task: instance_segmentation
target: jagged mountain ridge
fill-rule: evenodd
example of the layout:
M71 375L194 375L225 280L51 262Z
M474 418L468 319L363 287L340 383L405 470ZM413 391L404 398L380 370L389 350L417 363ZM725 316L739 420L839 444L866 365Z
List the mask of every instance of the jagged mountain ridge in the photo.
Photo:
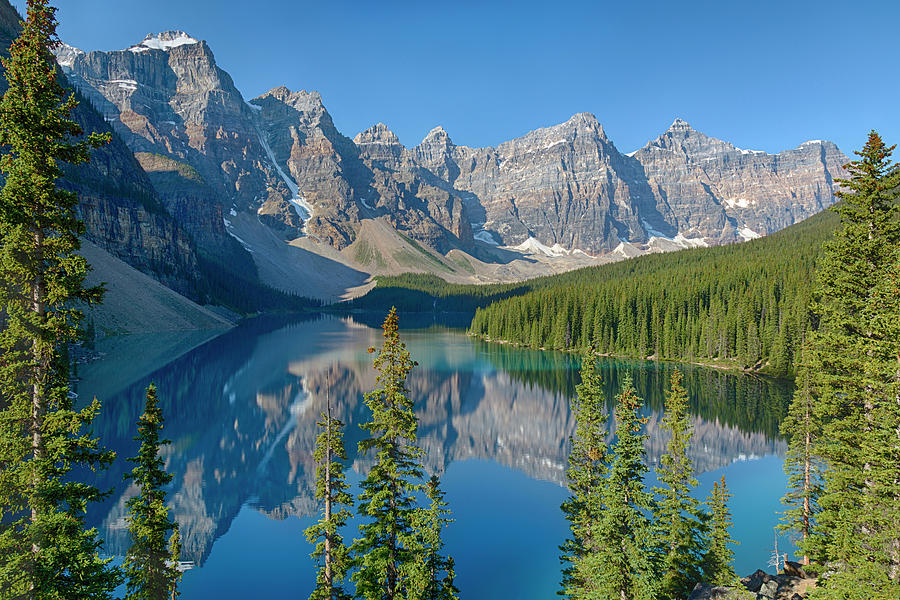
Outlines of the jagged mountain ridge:
M189 236L179 224L163 207L159 197L147 175L121 138L113 134L111 142L91 152L91 160L87 165L63 165L65 177L60 183L61 187L77 193L79 197L78 209L86 227L86 238L115 257L152 276L170 288L196 300L198 287L198 258ZM7 0L0 0L0 54L7 58L12 41L20 35L21 16ZM75 109L73 117L86 132L109 132L109 126L88 102L82 101ZM0 93L7 90L6 78L0 75ZM70 48L71 53L79 52Z
M319 94L279 87L246 102L207 44L179 31L156 34L123 51L87 53L64 45L57 50L59 62L75 84L98 108L144 164L160 164L159 155L192 168L209 191L192 195L173 185L170 176L162 199L197 240L206 240L205 253L220 252L227 233L254 254L256 265L267 272L283 271L270 265L295 259L285 252L267 256L253 241L263 235L254 227L263 225L294 246L333 259L359 273L377 273L401 264L405 270L446 270L450 279L507 280L525 276L510 263L529 255L552 259L577 255L611 260L647 252L734 242L772 233L828 206L846 158L831 142L813 141L776 155L744 150L700 133L678 118L664 134L631 155L621 154L594 115L581 113L558 125L537 130L495 147L471 148L454 144L448 133L438 126L413 148L405 148L387 126L380 123L350 139L338 131ZM426 260L397 260L395 249L374 246L365 222L379 219L412 245L401 252L408 255L425 246ZM305 266L268 284L296 291L305 284L290 282ZM463 258L438 268L441 256L463 251ZM191 208L208 213L202 218L191 218ZM246 212L253 220L230 218ZM497 245L514 252L497 254Z

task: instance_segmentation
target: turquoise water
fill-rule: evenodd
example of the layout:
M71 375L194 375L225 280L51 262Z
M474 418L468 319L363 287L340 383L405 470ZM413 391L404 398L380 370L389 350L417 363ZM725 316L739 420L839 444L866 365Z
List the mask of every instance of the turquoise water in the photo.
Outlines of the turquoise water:
M354 451L361 436L358 425L369 419L361 396L375 384L368 347L381 345L380 331L356 321L326 317L291 323L270 319L249 322L177 357L175 353L158 363L121 368L128 341L116 341L117 356L81 367L79 391L83 396L103 392L104 413L96 431L122 457L135 454L133 423L141 410L145 385L156 382L167 419L166 436L174 442L166 450L167 469L175 475L169 494L170 505L180 524L184 546L183 559L195 563L182 580L183 600L210 598L304 598L311 590L315 572L302 531L318 517L312 492L314 465L311 455L316 433L315 420L328 401L346 424L351 483L358 483L369 462ZM426 450L425 471L440 474L455 520L444 535L448 552L456 559L459 588L466 599L554 597L559 581L558 548L568 531L558 507L568 494L564 486L568 438L574 427L567 404L577 382L578 357L485 344L451 329L432 327L401 332L417 365L408 382L420 422L420 445ZM699 471L699 498L724 474L733 493L737 570L742 575L767 566L785 482L780 466L785 444L775 435L791 389L777 382L683 366L695 421L694 459ZM672 364L605 360L601 366L610 401L623 374L630 374L646 403L648 461L654 465L665 446L658 429L664 387ZM120 483L126 464L119 459L100 484L117 490L93 515L111 554L123 554L128 542L122 518L127 491ZM140 340L133 350L138 353L147 340ZM355 522L344 535L353 538Z

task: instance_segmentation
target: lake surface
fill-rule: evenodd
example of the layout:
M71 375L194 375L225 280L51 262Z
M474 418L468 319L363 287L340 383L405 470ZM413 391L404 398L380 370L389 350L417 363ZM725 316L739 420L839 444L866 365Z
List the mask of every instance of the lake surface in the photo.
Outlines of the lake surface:
M327 316L292 322L276 319L252 320L212 340L195 336L117 338L99 347L109 352L104 359L79 367L81 397L99 396L105 409L94 431L120 456L112 468L101 475L101 487L116 487L114 495L91 513L111 554L122 555L129 545L123 517L125 500L135 491L122 485L126 457L136 454L135 421L143 409L145 386L156 383L166 418L166 467L174 476L168 502L181 526L184 559L195 563L182 579L182 599L306 598L314 585L314 569L302 531L319 517L313 495L315 422L330 400L335 416L345 422L350 482L358 484L371 459L356 453L361 424L370 418L361 396L376 385L368 347L381 346L381 331L360 321ZM575 427L567 405L577 383L578 356L489 345L450 328L405 329L400 333L417 365L407 382L415 402L426 471L440 475L455 521L444 534L448 553L455 558L461 597L471 600L553 598L559 586L558 548L569 532L558 506L568 495L564 485L569 438ZM776 434L792 390L784 383L681 365L691 400L695 435L691 452L699 474L698 497L703 497L723 473L733 494L736 570L742 575L767 566L786 482L781 467L785 445ZM648 462L655 466L666 444L659 432L664 391L673 364L604 359L600 365L610 407L622 376L629 373L646 405ZM356 522L344 534L349 541L356 533ZM789 540L779 538L779 549L788 548Z

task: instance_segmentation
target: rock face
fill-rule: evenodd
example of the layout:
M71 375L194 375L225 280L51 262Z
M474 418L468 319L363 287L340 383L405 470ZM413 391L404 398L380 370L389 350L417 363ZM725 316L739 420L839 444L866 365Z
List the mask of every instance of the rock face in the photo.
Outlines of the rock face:
M601 254L615 250L621 242L640 244L653 250L741 241L771 233L820 211L833 202L834 179L840 176L846 158L831 142L813 141L776 155L743 150L693 130L686 122L677 119L666 133L629 157L618 152L594 116L583 112L560 125L538 130L494 148L475 149L454 145L443 128L434 129L413 152L417 159L435 174L465 193L469 217L480 230L477 238L513 246L533 238L542 245Z
M90 163L78 166L64 165L65 179L60 182L61 187L79 193L79 213L85 222L87 239L124 261L188 297L195 298L198 286L198 260L189 237L166 211L152 184L121 138L114 134L111 143L92 151ZM0 0L0 54L8 58L10 44L19 34L20 16L7 0ZM83 97L73 116L85 132L109 132L109 126ZM80 50L62 45L60 51L65 63L83 54ZM7 85L5 77L0 76L0 92L5 92Z
M842 175L847 159L833 143L818 140L806 142L797 148L773 155L758 151L744 150L696 131L678 118L665 133L634 154L634 159L640 163L652 191L657 210L667 225L688 238L702 238L710 243L726 243L772 233L824 209L833 202L834 180Z
M252 106L258 107L257 117L274 162L296 182L298 199L309 205L310 217L305 228L309 234L341 250L355 239L361 219L385 216L397 230L442 252L455 247L471 249L473 242L468 220L464 214L462 202L443 182L415 164L412 155L382 123L360 134L352 141L337 130L318 93L305 91L293 92L280 86L251 101Z
M406 149L388 127L380 123L350 139L337 130L318 93L277 87L247 103L205 43L177 30L158 34L120 52L85 52L62 44L56 51L60 65L137 155L165 157L194 171L180 182L157 168L159 160L142 159L167 208L198 242L206 256L237 256L228 226L214 223L218 213L227 221L230 210L249 212L288 241L303 234L339 250L354 244L365 220L380 219L406 238L443 253L457 249L486 258L487 246L509 246L524 252L563 256L579 250L592 255L630 256L646 252L742 241L771 233L828 207L845 158L831 142L813 141L776 155L740 149L696 131L679 119L663 135L631 155L620 154L595 116L581 112L562 124L537 130L493 148L457 146L441 127L433 129L417 147Z
M494 148L475 149L454 145L442 129L432 131L414 153L424 164L443 176L457 189L468 192L467 205L469 218L498 243L517 245L532 237L548 247L557 244L569 249L579 248L594 254L615 248L621 239L646 239L640 224L640 206L646 202L634 165L630 165L607 138L602 127L593 115L581 113L560 125L538 130Z
M60 63L70 80L87 96L133 151L159 154L172 157L193 167L219 198L249 205L262 196L269 180L276 180L269 168L267 158L251 120L252 109L247 106L227 73L219 69L208 46L180 32L163 32L123 51L82 53L66 47L58 50Z

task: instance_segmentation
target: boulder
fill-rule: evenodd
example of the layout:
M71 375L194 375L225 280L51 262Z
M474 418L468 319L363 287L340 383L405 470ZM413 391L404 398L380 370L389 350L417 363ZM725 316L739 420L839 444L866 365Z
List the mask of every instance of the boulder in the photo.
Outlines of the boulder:
M687 600L756 600L755 594L729 586L715 586L708 584L700 583L695 586Z

